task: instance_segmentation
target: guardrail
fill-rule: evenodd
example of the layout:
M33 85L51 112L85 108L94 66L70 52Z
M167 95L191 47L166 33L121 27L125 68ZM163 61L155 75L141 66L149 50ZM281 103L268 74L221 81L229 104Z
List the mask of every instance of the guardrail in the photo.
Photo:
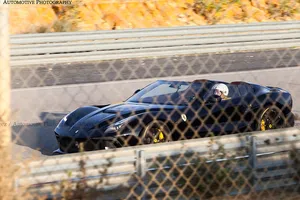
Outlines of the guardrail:
M219 52L255 50L298 47L300 46L300 21L289 21L285 22L279 22L227 25L199 26L168 28L143 29L103 31L63 33L25 34L11 36L11 66L18 66L53 63L97 61L104 60L143 57L165 56Z
M223 162L230 159L238 161L245 160L244 164L235 165L234 169L236 173L240 173L246 170L249 166L254 177L251 178L251 183L256 191L274 188L278 188L299 183L291 177L297 173L294 169L288 168L292 161L289 155L292 148L300 149L300 128L288 128L269 131L248 133L239 135L231 135L180 141L168 143L130 147L119 149L114 149L103 151L97 151L80 154L80 153L58 156L39 161L32 162L28 165L29 171L25 170L21 177L17 181L18 188L30 184L30 192L50 195L52 187L58 184L64 179L68 179L76 182L80 180L80 161L84 160L85 164L85 175L83 177L88 184L97 183L97 188L101 188L107 190L112 190L118 186L131 187L136 183L131 178L134 174L142 178L148 178L144 175L150 171L167 170L173 167L167 162L155 167L150 164L153 159L166 158L191 152L195 152L203 158L209 158L210 153L218 150L221 146L227 154L235 157L212 160L207 160L206 163L215 162ZM184 159L175 163L178 167L194 164ZM231 194L237 194L242 192L231 189ZM98 182L100 178L104 178L102 182ZM114 191L115 195L119 191Z

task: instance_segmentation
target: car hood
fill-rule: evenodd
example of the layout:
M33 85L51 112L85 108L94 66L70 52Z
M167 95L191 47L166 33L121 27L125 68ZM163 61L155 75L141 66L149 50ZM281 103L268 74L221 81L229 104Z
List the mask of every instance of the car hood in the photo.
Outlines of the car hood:
M75 135L79 137L87 137L81 134L87 134L91 130L97 128L97 130L103 133L109 125L126 118L132 116L147 112L164 111L172 110L176 107L178 108L183 106L150 104L125 102L125 103L111 105L100 108L95 107L91 106L83 107L76 110L67 115L58 125L54 131L61 136L69 136L74 137Z

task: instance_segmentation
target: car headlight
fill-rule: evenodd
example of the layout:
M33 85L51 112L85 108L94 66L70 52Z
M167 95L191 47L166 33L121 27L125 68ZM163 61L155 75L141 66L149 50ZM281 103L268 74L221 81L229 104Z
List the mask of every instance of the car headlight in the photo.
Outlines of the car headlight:
M126 118L116 122L108 127L106 131L117 131L119 130L124 126L125 122L131 121L130 120L134 117L128 117L130 118Z
M123 125L124 124L117 124L119 125L114 125L115 130L119 130Z
M122 128L123 124L124 126L124 121L120 120L122 121L119 121L109 126L108 127L106 130L107 131L117 131Z

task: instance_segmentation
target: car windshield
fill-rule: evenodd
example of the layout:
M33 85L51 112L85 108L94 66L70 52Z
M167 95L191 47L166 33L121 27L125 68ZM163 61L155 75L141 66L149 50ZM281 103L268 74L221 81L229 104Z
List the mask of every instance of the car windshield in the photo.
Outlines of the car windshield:
M128 99L127 102L149 103L160 104L176 104L181 105L191 101L197 96L201 98L206 93L202 88L203 83L195 83L175 81L157 81L147 86L143 89Z

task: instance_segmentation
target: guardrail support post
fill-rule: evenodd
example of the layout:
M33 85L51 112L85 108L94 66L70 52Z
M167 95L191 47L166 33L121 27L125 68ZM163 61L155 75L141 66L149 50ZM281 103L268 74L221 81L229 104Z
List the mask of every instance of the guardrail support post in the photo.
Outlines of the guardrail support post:
M139 150L135 153L137 153L136 167L137 175L142 178L143 177L145 176L146 172L146 163L145 152L143 150Z
M140 188L140 193L143 193L145 190L145 186L144 179L143 179L146 173L147 168L146 163L145 152L143 150L140 150L136 151L136 168L137 176L139 177L138 181L140 182L139 190ZM142 200L146 199L145 192L144 195L141 195L140 198Z
M256 190L257 176L256 177L257 160L257 152L256 141L256 137L252 136L250 136L249 139L250 139L249 150L249 165L251 169L251 178L250 183L251 181L252 187L255 191Z

